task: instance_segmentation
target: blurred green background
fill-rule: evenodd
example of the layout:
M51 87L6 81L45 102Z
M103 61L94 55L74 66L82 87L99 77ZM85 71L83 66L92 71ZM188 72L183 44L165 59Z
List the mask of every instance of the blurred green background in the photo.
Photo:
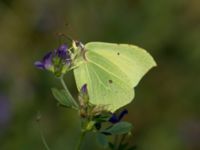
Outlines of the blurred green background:
M79 121L76 112L62 108L58 108L50 90L51 87L61 87L60 83L49 73L41 71L36 69L33 64L35 60L39 60L46 52L57 47L59 43L59 38L55 33L60 32L65 33L85 43L91 41L100 41L120 43L130 43L138 45L148 50L154 57L159 66L150 71L144 78L136 89L136 99L128 106L129 114L124 118L134 124L133 135L129 142L136 145L138 150L200 150L200 100L200 28L200 0L194 0L86 0L85 1L77 0L0 0L0 150L44 150L36 119L38 110L42 113L41 124L46 138L51 150L71 150L76 142L79 134ZM92 135L86 139L83 149L97 149L96 143ZM68 74L65 79L71 91L76 94L72 74Z

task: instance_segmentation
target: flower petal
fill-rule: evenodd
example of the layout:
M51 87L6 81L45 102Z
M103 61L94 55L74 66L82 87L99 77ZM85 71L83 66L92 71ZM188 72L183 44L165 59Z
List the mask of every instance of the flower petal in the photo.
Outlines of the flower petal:
M108 121L114 124L118 122L119 122L119 120L117 116L115 115L117 114L113 114L109 119Z
M52 61L52 52L47 53L45 56L44 55L43 62L44 68L48 70L53 66Z
M127 114L128 114L128 110L126 109L125 109L122 111L121 112L118 117L119 121Z
M114 114L116 113L112 114L112 115L109 120L109 122L113 123L114 124L120 122L121 120L124 116L124 115L128 114L128 110L127 109L123 109L125 110L121 111L119 115Z
M33 64L39 69L45 69L44 66L44 65L41 61L37 61Z
M61 51L66 52L68 48L66 44L64 44L60 45L60 47L58 49L58 51Z

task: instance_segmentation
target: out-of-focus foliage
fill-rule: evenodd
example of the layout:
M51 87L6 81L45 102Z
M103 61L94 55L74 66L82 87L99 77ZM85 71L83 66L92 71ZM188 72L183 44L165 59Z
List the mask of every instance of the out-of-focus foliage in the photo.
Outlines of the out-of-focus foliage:
M0 3L0 149L3 150L40 150L44 149L39 133L38 124L36 123L37 111L42 113L41 124L50 147L57 150L72 149L79 135L79 122L76 112L57 107L50 90L51 87L62 87L52 75L35 69L33 65L34 61L39 59L44 53L57 47L60 41L67 41L56 36L56 32L62 32L68 34L84 43L91 41L100 41L120 43L130 43L142 46L146 49L154 56L158 66L147 75L136 89L136 97L133 103L128 106L129 112L126 119L134 124L133 135L129 142L137 145L138 150L196 150L200 148L200 122L199 118L200 110L200 94L199 90L200 80L200 41L200 0L194 0L87 0L83 1L79 0L42 0L38 1L30 0L1 0ZM96 143L93 139L93 135L89 135L85 141L84 148L96 149ZM76 91L72 74L69 74L66 79L71 91L76 95Z

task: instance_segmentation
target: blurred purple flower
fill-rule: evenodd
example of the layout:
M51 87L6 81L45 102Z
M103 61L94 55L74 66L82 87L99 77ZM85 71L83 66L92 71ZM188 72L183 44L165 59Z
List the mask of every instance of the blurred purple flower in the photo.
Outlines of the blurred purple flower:
M5 96L0 95L0 127L2 127L7 126L5 125L9 122L11 114L10 108L10 104L8 98Z
M128 110L126 109L125 109L121 111L119 115L115 114L116 113L112 114L113 115L109 118L109 122L110 122L114 124L120 122L123 117L127 114L128 114Z
M48 70L54 73L59 76L64 73L65 73L67 69L71 64L71 58L66 44L62 44L56 49L52 52L48 52L43 58L41 61L37 61L34 63L35 65L38 69L43 69Z

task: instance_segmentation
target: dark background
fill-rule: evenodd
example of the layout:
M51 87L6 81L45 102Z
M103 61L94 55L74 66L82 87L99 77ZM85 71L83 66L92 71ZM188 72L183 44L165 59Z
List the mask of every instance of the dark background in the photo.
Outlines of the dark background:
M72 149L77 140L79 133L79 121L76 112L62 108L58 108L50 90L51 87L61 87L60 83L54 78L52 74L38 70L33 65L34 61L40 59L47 51L52 50L58 46L59 42L59 37L55 34L59 32L65 33L85 43L92 41L100 41L120 43L129 43L138 45L148 50L154 57L159 66L148 73L136 88L136 96L133 102L126 107L129 109L129 115L124 118L134 124L133 135L129 143L136 144L139 150L200 150L200 121L199 117L200 111L200 90L199 92L200 81L200 0L194 0L86 0L84 1L78 0L2 0L0 2L0 150L44 150L40 136L38 125L36 122L37 112L40 111L42 115L41 124L46 138L52 150L61 150ZM84 148L97 149L95 141L91 134L86 140ZM72 73L66 77L66 81L71 91L75 94L76 89L72 79Z

